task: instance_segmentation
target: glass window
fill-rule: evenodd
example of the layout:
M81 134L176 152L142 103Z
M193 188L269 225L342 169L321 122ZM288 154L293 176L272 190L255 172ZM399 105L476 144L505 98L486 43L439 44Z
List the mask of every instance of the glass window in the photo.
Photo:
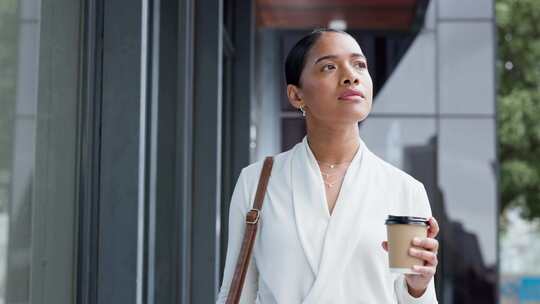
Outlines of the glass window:
M422 147L431 147L433 139L436 134L436 123L434 118L391 118L369 117L360 125L360 135L370 150L383 159L397 167L407 171L411 171L418 166L414 162L415 159L414 154L422 153Z
M472 19L493 18L494 8L494 0L478 0L474 1L460 0L442 0L438 1L439 5L439 14L440 18L446 19L459 18L468 19Z
M490 20L486 22L474 22L466 23L448 22L440 23L438 27L439 103L441 114L478 114L491 115L495 113L494 76L495 70L493 44L494 25Z
M442 251L444 258L441 268L445 273L445 303L496 303L497 269L497 198L495 164L496 160L495 147L495 124L493 119L440 119L440 135L438 151L438 179L441 190L440 194L444 217L444 227Z
M497 216L496 179L493 166L495 159L495 128L493 119L442 119L437 123L436 118L380 117L373 116L367 119L360 127L360 133L370 150L382 158L412 175L423 183L429 196L433 214L438 219L441 229L438 238L440 242L439 265L437 273L437 287L440 303L494 303L496 294L497 260Z
M484 265L495 266L497 253L496 224L497 215L496 196L496 178L494 165L496 160L495 149L495 128L494 121L490 119L441 119L441 125L439 155L439 178L445 199L449 217L459 219L465 229L478 235Z
M435 42L436 40L434 32L424 32L418 35L390 76L376 96L372 110L374 114L386 113L395 114L435 114L436 110L436 91Z
M59 1L3 0L0 4L0 109L0 303L37 303L72 303L74 299L75 283L76 206L77 198L77 134L79 82L80 2L64 0Z

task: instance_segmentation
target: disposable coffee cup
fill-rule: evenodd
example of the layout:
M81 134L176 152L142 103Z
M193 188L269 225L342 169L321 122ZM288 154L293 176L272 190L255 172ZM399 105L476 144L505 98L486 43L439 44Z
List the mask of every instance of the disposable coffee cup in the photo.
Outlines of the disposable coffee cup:
M421 249L412 245L412 240L416 237L423 238L427 237L428 225L428 219L422 217L404 216L399 216L389 215L385 223L387 227L389 261L390 271L395 273L410 274L419 274L411 269L415 265L424 266L424 260L411 256L408 251L411 247Z

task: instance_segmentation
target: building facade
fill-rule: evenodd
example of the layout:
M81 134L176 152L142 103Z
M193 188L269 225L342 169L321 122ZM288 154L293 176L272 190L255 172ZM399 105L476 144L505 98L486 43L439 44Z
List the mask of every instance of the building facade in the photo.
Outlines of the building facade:
M416 177L426 185L434 214L441 224L441 253L436 285L440 303L497 303L498 271L497 224L498 212L496 139L494 3L489 0L447 0L327 1L233 0L135 0L3 0L0 5L0 303L100 303L213 303L220 285L227 243L227 220L229 200L240 170L250 163L289 148L306 134L301 116L287 104L284 93L283 59L293 42L313 27L344 26L359 42L369 62L376 93L372 115L359 126L361 135L373 152Z

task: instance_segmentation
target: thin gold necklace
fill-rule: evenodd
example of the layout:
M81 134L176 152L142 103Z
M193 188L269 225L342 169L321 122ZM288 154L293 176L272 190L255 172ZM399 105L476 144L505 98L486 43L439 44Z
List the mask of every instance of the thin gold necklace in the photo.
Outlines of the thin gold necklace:
M321 165L324 165L331 169L335 169L336 167L340 167L343 165L348 165L352 162L347 162L336 164L330 164L318 161L320 168L321 176L322 174L324 184L329 188L332 188L339 182L343 179L346 173L347 169L342 173L341 172L336 172L330 173L328 171L324 171ZM330 178L338 174L339 173L340 173L340 176L334 180L330 182Z
M346 170L345 172L336 178L335 180L331 181L330 180L330 179L327 175L325 178L325 173L321 172L322 173L323 181L326 186L330 188L332 188L339 182L343 179L346 173Z
M316 161L320 164L318 165L324 165L332 169L333 169L340 166L345 165L345 164L348 165L352 162L348 161L350 162L337 163L337 164L324 163L326 162Z

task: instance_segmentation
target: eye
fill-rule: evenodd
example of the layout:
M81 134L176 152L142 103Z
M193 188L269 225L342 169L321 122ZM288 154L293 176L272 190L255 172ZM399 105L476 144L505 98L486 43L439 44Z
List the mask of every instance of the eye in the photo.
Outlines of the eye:
M331 64L325 64L322 69L322 71L326 71L335 69L335 65Z
M362 69L367 68L367 63L363 61L358 61L354 63L354 66Z

